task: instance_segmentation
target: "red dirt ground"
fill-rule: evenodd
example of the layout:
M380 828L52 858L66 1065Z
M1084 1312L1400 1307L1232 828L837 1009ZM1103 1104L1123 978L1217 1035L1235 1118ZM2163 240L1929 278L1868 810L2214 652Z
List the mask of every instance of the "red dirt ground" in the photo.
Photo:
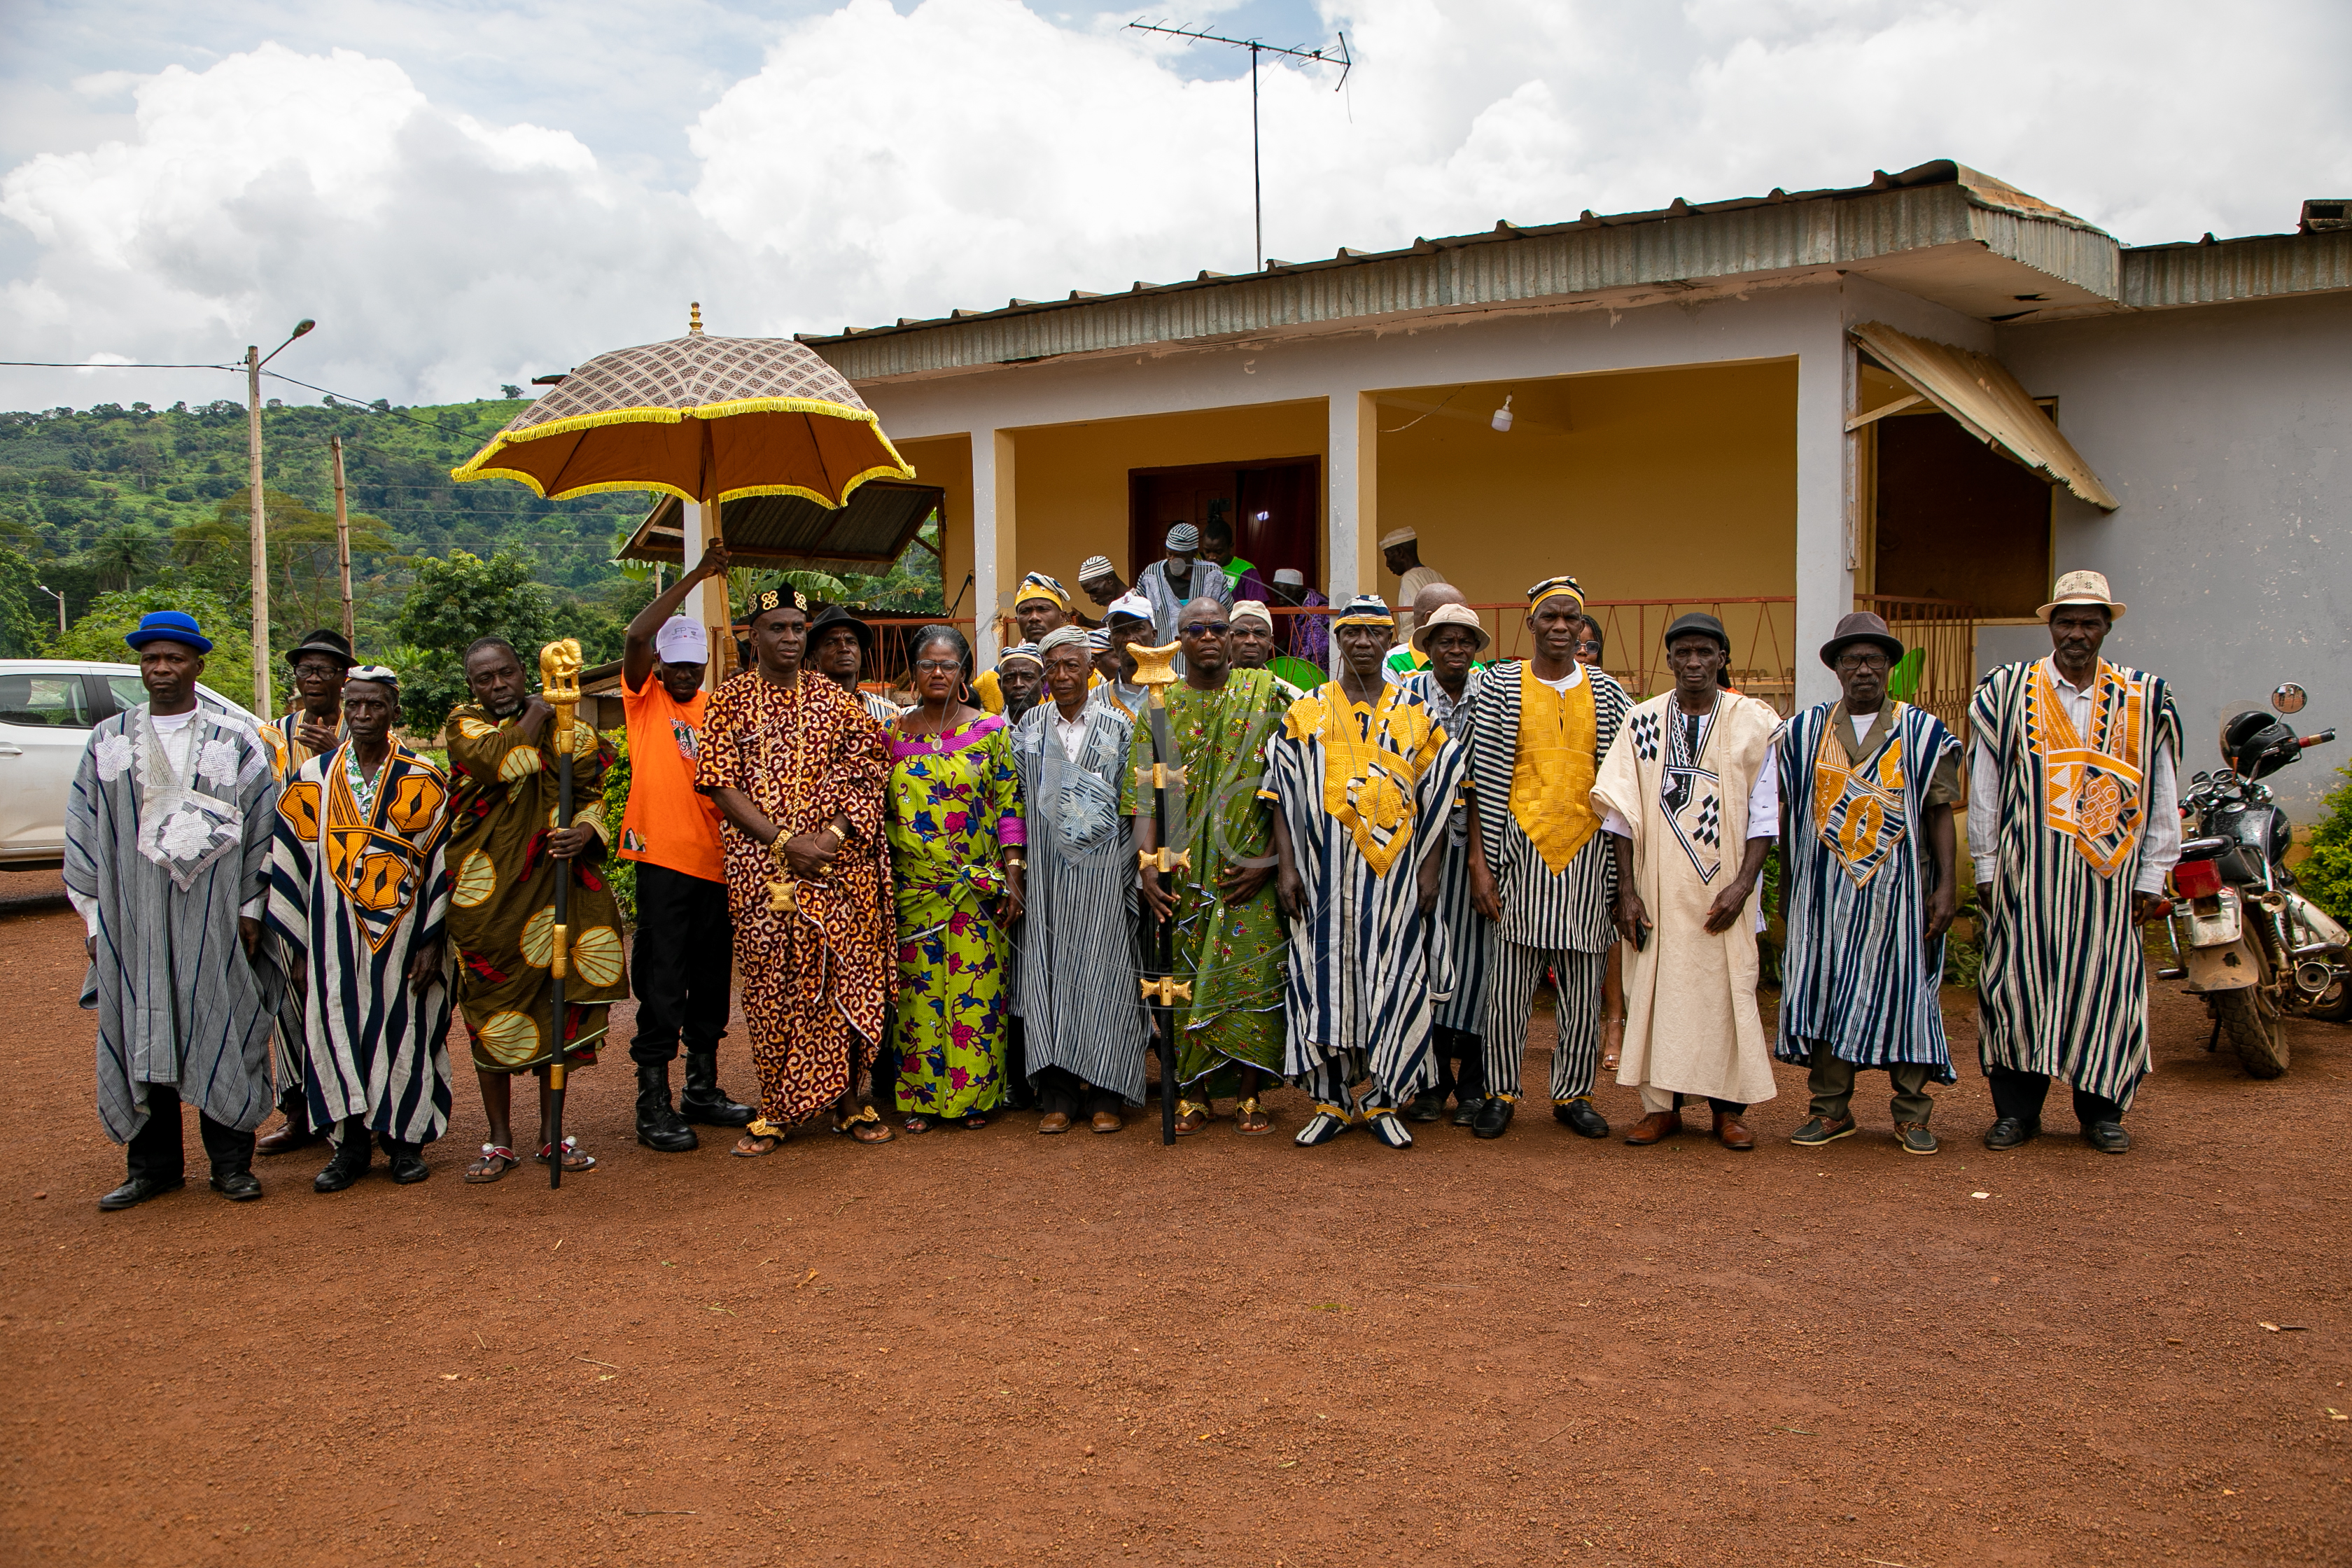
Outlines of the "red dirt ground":
M0 1560L25 1564L1059 1562L1354 1564L1428 1552L1444 1563L2019 1564L2345 1563L2352 1540L2352 1372L2332 1127L2347 1121L2352 1032L2298 1024L2293 1073L2265 1085L2204 1050L2197 1009L2158 987L2156 1076L2131 1119L2138 1148L2114 1159L2060 1134L2003 1157L1980 1148L1988 1098L1973 1075L1941 1095L1942 1155L1903 1156L1872 1078L1864 1136L1808 1153L1782 1141L1804 1114L1801 1075L1784 1068L1748 1156L1696 1139L1648 1150L1580 1141L1538 1114L1494 1144L1442 1125L1401 1154L1356 1133L1320 1152L1233 1136L1229 1120L1171 1150L1149 1129L1040 1141L1027 1115L867 1149L817 1132L761 1163L636 1147L625 1057L575 1079L573 1124L604 1165L551 1194L534 1168L486 1189L456 1179L482 1127L470 1081L425 1184L313 1194L311 1152L261 1163L268 1200L236 1207L192 1187L121 1215L94 1209L122 1163L94 1121L76 922L40 878L0 879L0 951L16 1019L0 1119L0 1338L9 1375ZM1956 1055L1973 1056L1968 1001L1953 997ZM750 1087L738 1039L722 1058L730 1088ZM1634 1097L1611 1084L1600 1103L1622 1125Z

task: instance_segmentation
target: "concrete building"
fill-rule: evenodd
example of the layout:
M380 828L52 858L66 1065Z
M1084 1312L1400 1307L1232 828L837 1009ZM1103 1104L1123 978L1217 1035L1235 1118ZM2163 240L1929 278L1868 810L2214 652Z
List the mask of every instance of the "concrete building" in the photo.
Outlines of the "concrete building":
M1131 581L1170 521L1226 517L1261 570L1293 564L1336 600L1367 588L1395 595L1375 540L1400 523L1511 645L1526 584L1566 569L1612 608L1610 667L1654 689L1656 632L1675 607L1718 605L1734 632L1741 685L1786 706L1834 694L1812 651L1859 598L1879 605L1932 654L1920 698L1953 713L1985 664L2047 648L2032 614L2059 570L2099 568L2130 607L2109 652L2174 679L2189 731L2189 768L2212 766L2216 719L2290 679L2312 689L2306 728L2352 717L2352 228L2340 204L2308 203L2297 233L2132 248L2044 201L1942 161L1854 187L1717 202L1416 242L1409 248L1036 302L803 339L854 381L924 481L943 487L947 589L972 578L962 613L1005 610L1022 572L1041 568L1073 584L1083 556L1107 553ZM2332 775L2308 766L2278 781L2302 817Z

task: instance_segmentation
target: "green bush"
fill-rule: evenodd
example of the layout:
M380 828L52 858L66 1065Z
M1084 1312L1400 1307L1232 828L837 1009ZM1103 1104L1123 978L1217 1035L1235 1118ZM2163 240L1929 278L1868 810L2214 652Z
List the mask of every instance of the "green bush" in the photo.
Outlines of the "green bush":
M215 647L205 658L202 683L243 707L253 701L253 658L248 625L214 593L189 587L150 586L102 594L92 600L87 612L48 647L50 657L114 663L135 663L138 656L122 639L148 612L178 609L191 615Z
M615 756L604 773L602 795L612 848L604 864L606 877L625 923L634 927L636 918L635 892L636 862L619 856L618 844L630 786L631 766L625 729L606 732L605 739L613 745Z
M415 562L415 578L393 624L398 641L418 651L402 674L404 720L413 735L427 739L440 730L452 708L467 699L463 651L478 637L499 635L514 646L529 677L536 674L537 651L557 636L552 599L546 588L531 580L530 565L519 556L502 551L487 561L455 549L443 560L423 558Z
M2304 893L2340 921L2352 921L2352 764L2336 770L2345 782L2327 794L2323 802L2328 812L2313 832L2310 856L2294 871Z

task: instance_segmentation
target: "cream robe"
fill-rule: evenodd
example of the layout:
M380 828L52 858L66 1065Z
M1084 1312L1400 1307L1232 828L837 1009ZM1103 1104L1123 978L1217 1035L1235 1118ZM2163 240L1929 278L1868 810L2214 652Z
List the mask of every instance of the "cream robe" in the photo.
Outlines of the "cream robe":
M1726 692L1706 731L1694 768L1681 774L1684 805L1670 814L1663 800L1673 762L1670 726L1681 722L1672 689L1633 709L1601 764L1592 794L1597 808L1613 812L1631 827L1635 886L1653 924L1644 949L1629 956L1625 978L1627 1024L1617 1082L1753 1105L1774 1098L1777 1085L1756 999L1759 968L1754 893L1738 919L1719 935L1705 931L1705 915L1717 892L1736 874L1745 851L1749 795L1768 760L1780 716L1762 701Z

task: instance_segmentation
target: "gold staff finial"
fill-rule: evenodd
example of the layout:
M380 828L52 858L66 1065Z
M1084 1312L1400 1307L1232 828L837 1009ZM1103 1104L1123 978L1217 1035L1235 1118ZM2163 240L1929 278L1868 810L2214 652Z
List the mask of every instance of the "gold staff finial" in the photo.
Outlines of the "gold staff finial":
M698 301L692 301L689 308L689 335L702 335L704 331Z
M1135 684L1149 689L1149 700L1153 707L1165 708L1164 689L1179 679L1172 668L1172 660L1181 649L1181 641L1173 641L1157 648L1132 642L1128 650L1138 665Z

